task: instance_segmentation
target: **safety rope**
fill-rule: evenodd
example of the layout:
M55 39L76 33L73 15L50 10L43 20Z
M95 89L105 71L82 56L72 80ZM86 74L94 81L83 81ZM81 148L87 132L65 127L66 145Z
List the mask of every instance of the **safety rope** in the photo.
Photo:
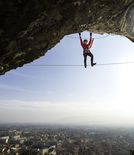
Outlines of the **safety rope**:
M106 38L110 36L110 34L105 35L107 36L97 37L92 37L95 39L102 39ZM71 36L66 36L66 37L74 39L79 39L79 37Z
M84 65L70 64L32 64L30 65L30 64L25 66L30 67L80 67ZM115 65L131 64L134 64L134 62L116 62L114 63L102 63L94 65L96 66L102 66ZM89 64L88 66L90 66Z

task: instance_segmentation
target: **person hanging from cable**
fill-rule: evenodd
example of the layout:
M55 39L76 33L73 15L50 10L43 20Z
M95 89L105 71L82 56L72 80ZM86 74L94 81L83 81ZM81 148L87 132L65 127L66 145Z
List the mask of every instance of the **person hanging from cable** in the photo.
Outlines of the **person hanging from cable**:
M92 33L90 33L90 38L89 43L87 39L84 39L84 42L81 37L81 33L79 33L80 41L81 45L83 49L84 63L85 69L87 66L87 56L90 56L91 58L91 65L92 67L97 64L92 61L94 61L94 57L90 50L90 49L92 46L94 39L92 37Z

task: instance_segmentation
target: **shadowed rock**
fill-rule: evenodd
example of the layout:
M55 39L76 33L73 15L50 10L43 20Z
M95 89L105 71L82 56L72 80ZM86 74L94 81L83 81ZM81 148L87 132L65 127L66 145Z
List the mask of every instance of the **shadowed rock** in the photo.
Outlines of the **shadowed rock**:
M47 51L53 47L66 35L86 30L92 32L101 33L111 33L116 34L123 35L127 37L132 41L134 41L134 4L133 0L98 0L37 0L11 0L13 1L5 0L1 0L0 3L0 66L0 73L1 75L10 70L22 66L27 63L31 62L36 59L44 55Z

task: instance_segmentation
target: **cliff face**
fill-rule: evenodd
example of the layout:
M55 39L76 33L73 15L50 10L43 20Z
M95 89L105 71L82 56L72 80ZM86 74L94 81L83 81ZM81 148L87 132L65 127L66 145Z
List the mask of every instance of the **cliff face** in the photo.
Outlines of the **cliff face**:
M133 0L83 0L20 0L11 0L13 1L5 0L1 0L0 3L0 66L0 73L1 75L10 70L23 65L23 64L28 63L44 55L47 51L53 47L66 35L87 30L91 32L102 33L111 33L123 35L134 41L134 4Z

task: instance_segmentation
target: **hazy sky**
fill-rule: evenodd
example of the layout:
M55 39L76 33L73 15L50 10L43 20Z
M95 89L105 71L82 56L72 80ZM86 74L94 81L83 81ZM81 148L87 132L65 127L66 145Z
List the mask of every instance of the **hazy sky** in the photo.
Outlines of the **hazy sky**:
M94 124L101 125L99 124L130 125L134 125L134 99L133 95L134 89L134 64L125 64L124 65L100 66L90 67L88 66L86 70L83 66L77 67L54 67L25 66L16 70L13 70L0 77L0 122L35 122L57 123L64 124L68 123L75 124ZM119 62L129 62L134 61L134 44L125 37L111 35L102 39L95 39L94 44L91 50L94 55L96 63L101 64ZM66 36L60 42L43 57L30 64L64 64L71 65L69 64L83 65L83 60L82 49L79 42L78 34L70 35L77 38L73 38ZM82 34L83 38L89 38L89 33L85 32ZM102 37L101 35L93 34L94 38ZM88 63L90 63L90 59L88 57Z

